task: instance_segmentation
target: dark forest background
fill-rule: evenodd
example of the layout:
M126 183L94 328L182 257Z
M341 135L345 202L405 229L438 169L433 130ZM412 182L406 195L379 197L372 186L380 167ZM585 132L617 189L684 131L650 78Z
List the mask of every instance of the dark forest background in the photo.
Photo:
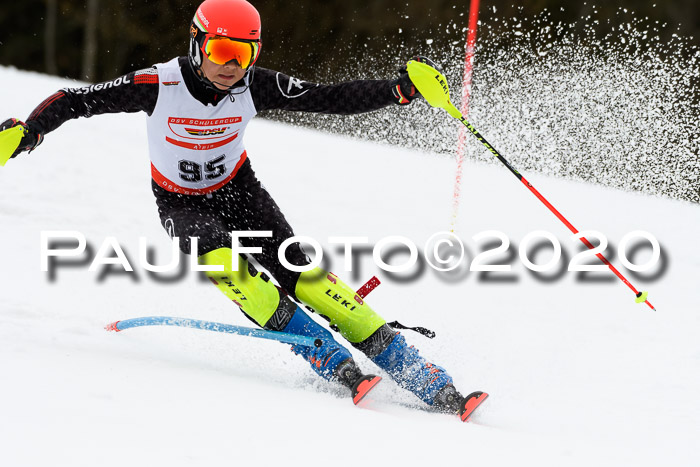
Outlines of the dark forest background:
M182 0L23 0L4 3L0 13L0 64L88 81L106 80L131 70L149 66L186 52L189 23L199 2ZM470 0L371 0L322 1L318 0L259 0L253 2L263 18L263 52L260 65L314 79L333 78L340 69L347 68L346 58L355 66L363 66L358 51L387 55L387 49L397 49L388 55L402 60L417 51L426 52L426 38L433 38L433 49L448 41L463 40ZM637 17L668 24L661 34L668 36L674 33L688 37L697 45L700 34L700 2L696 0L622 0L598 2L551 0L481 0L480 19L487 24L490 18L534 15L547 8L554 19L569 23L595 12L602 34L613 26L630 20L620 9L625 7ZM366 63L367 68L395 68L396 63Z
M700 134L697 123L700 105L700 0L613 0L603 1L523 0L482 0L469 119L520 169L700 203ZM469 0L331 0L252 0L262 15L263 48L259 64L306 80L329 83L358 78L388 78L396 75L397 68L418 52L442 64L457 105L460 101ZM5 1L0 11L0 64L91 82L110 80L129 71L164 62L187 51L189 25L199 0L23 0L14 2ZM360 116L334 116L300 113L265 112L263 117L321 130L455 157L459 128L442 113L420 102L407 108L395 106ZM479 144L466 145L467 158L496 163ZM41 95L27 98L39 103Z

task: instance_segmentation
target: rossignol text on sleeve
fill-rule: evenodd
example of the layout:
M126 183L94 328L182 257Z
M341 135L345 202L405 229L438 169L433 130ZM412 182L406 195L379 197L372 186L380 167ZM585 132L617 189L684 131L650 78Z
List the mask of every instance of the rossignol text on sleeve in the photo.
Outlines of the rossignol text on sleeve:
M66 121L72 119L107 113L136 112L143 111L149 114L153 111L158 95L158 89L157 72L154 67L129 73L113 80L77 88L68 88L60 90L47 98L33 111L27 120L39 125L45 134L53 131Z

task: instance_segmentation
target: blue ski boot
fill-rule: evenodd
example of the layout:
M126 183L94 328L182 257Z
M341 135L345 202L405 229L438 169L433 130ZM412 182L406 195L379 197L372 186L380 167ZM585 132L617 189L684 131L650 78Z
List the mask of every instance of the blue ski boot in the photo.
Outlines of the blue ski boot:
M363 375L349 351L335 340L330 332L311 319L300 307L296 306L296 308L286 324L279 330L288 333L319 338L322 342L321 347L313 347L298 345L293 345L292 350L295 354L299 355L310 363L312 369L323 378L330 381L338 381L352 391L353 402L357 404L382 378L375 375Z
M403 335L396 330L394 337L389 345L381 353L370 359L390 375L397 383L401 387L411 392L427 404L432 406L436 401L436 397L443 388L452 384L452 379L443 368L429 362L419 354L417 349L412 346L408 346Z
M399 386L413 393L424 402L436 410L441 412L458 414L463 421L468 421L471 414L489 395L485 393L475 392L464 398L454 387L452 377L446 373L445 369L428 361L412 346L408 346L402 334L387 325L383 325L367 340L355 346L366 354L372 361L389 374Z

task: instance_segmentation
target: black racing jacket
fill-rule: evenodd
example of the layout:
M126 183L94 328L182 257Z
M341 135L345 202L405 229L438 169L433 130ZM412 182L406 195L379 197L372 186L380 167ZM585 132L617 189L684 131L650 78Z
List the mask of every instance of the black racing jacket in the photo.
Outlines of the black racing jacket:
M392 92L393 80L357 80L334 85L323 85L296 79L281 73L256 66L251 72L250 90L257 111L277 110L301 111L334 114L355 114L377 110L396 102ZM159 89L155 68L131 72L114 80L83 87L62 89L44 100L28 117L27 122L42 135L51 132L70 119L108 113L129 113L143 111L151 115L156 105ZM235 98L236 87L231 93L207 87L195 74L186 57L179 57L178 61L188 90L202 104L215 106L224 99Z

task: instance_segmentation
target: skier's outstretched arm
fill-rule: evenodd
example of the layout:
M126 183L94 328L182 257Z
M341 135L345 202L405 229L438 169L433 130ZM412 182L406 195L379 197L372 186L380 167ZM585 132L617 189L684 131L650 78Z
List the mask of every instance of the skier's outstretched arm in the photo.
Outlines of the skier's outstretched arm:
M116 79L79 88L66 88L58 91L47 98L34 109L25 122L15 118L8 119L0 125L0 132L21 126L23 133L22 139L10 157L15 157L22 152L34 150L42 141L45 135L71 119L107 113L135 112L144 111L150 115L155 107L158 95L158 76L155 67L129 73Z
M405 70L400 70L399 78L391 80L356 80L333 85L323 85L297 79L276 71L258 67L251 85L251 92L257 111L272 110L285 110L347 115L374 111L393 104L406 105L419 95Z

